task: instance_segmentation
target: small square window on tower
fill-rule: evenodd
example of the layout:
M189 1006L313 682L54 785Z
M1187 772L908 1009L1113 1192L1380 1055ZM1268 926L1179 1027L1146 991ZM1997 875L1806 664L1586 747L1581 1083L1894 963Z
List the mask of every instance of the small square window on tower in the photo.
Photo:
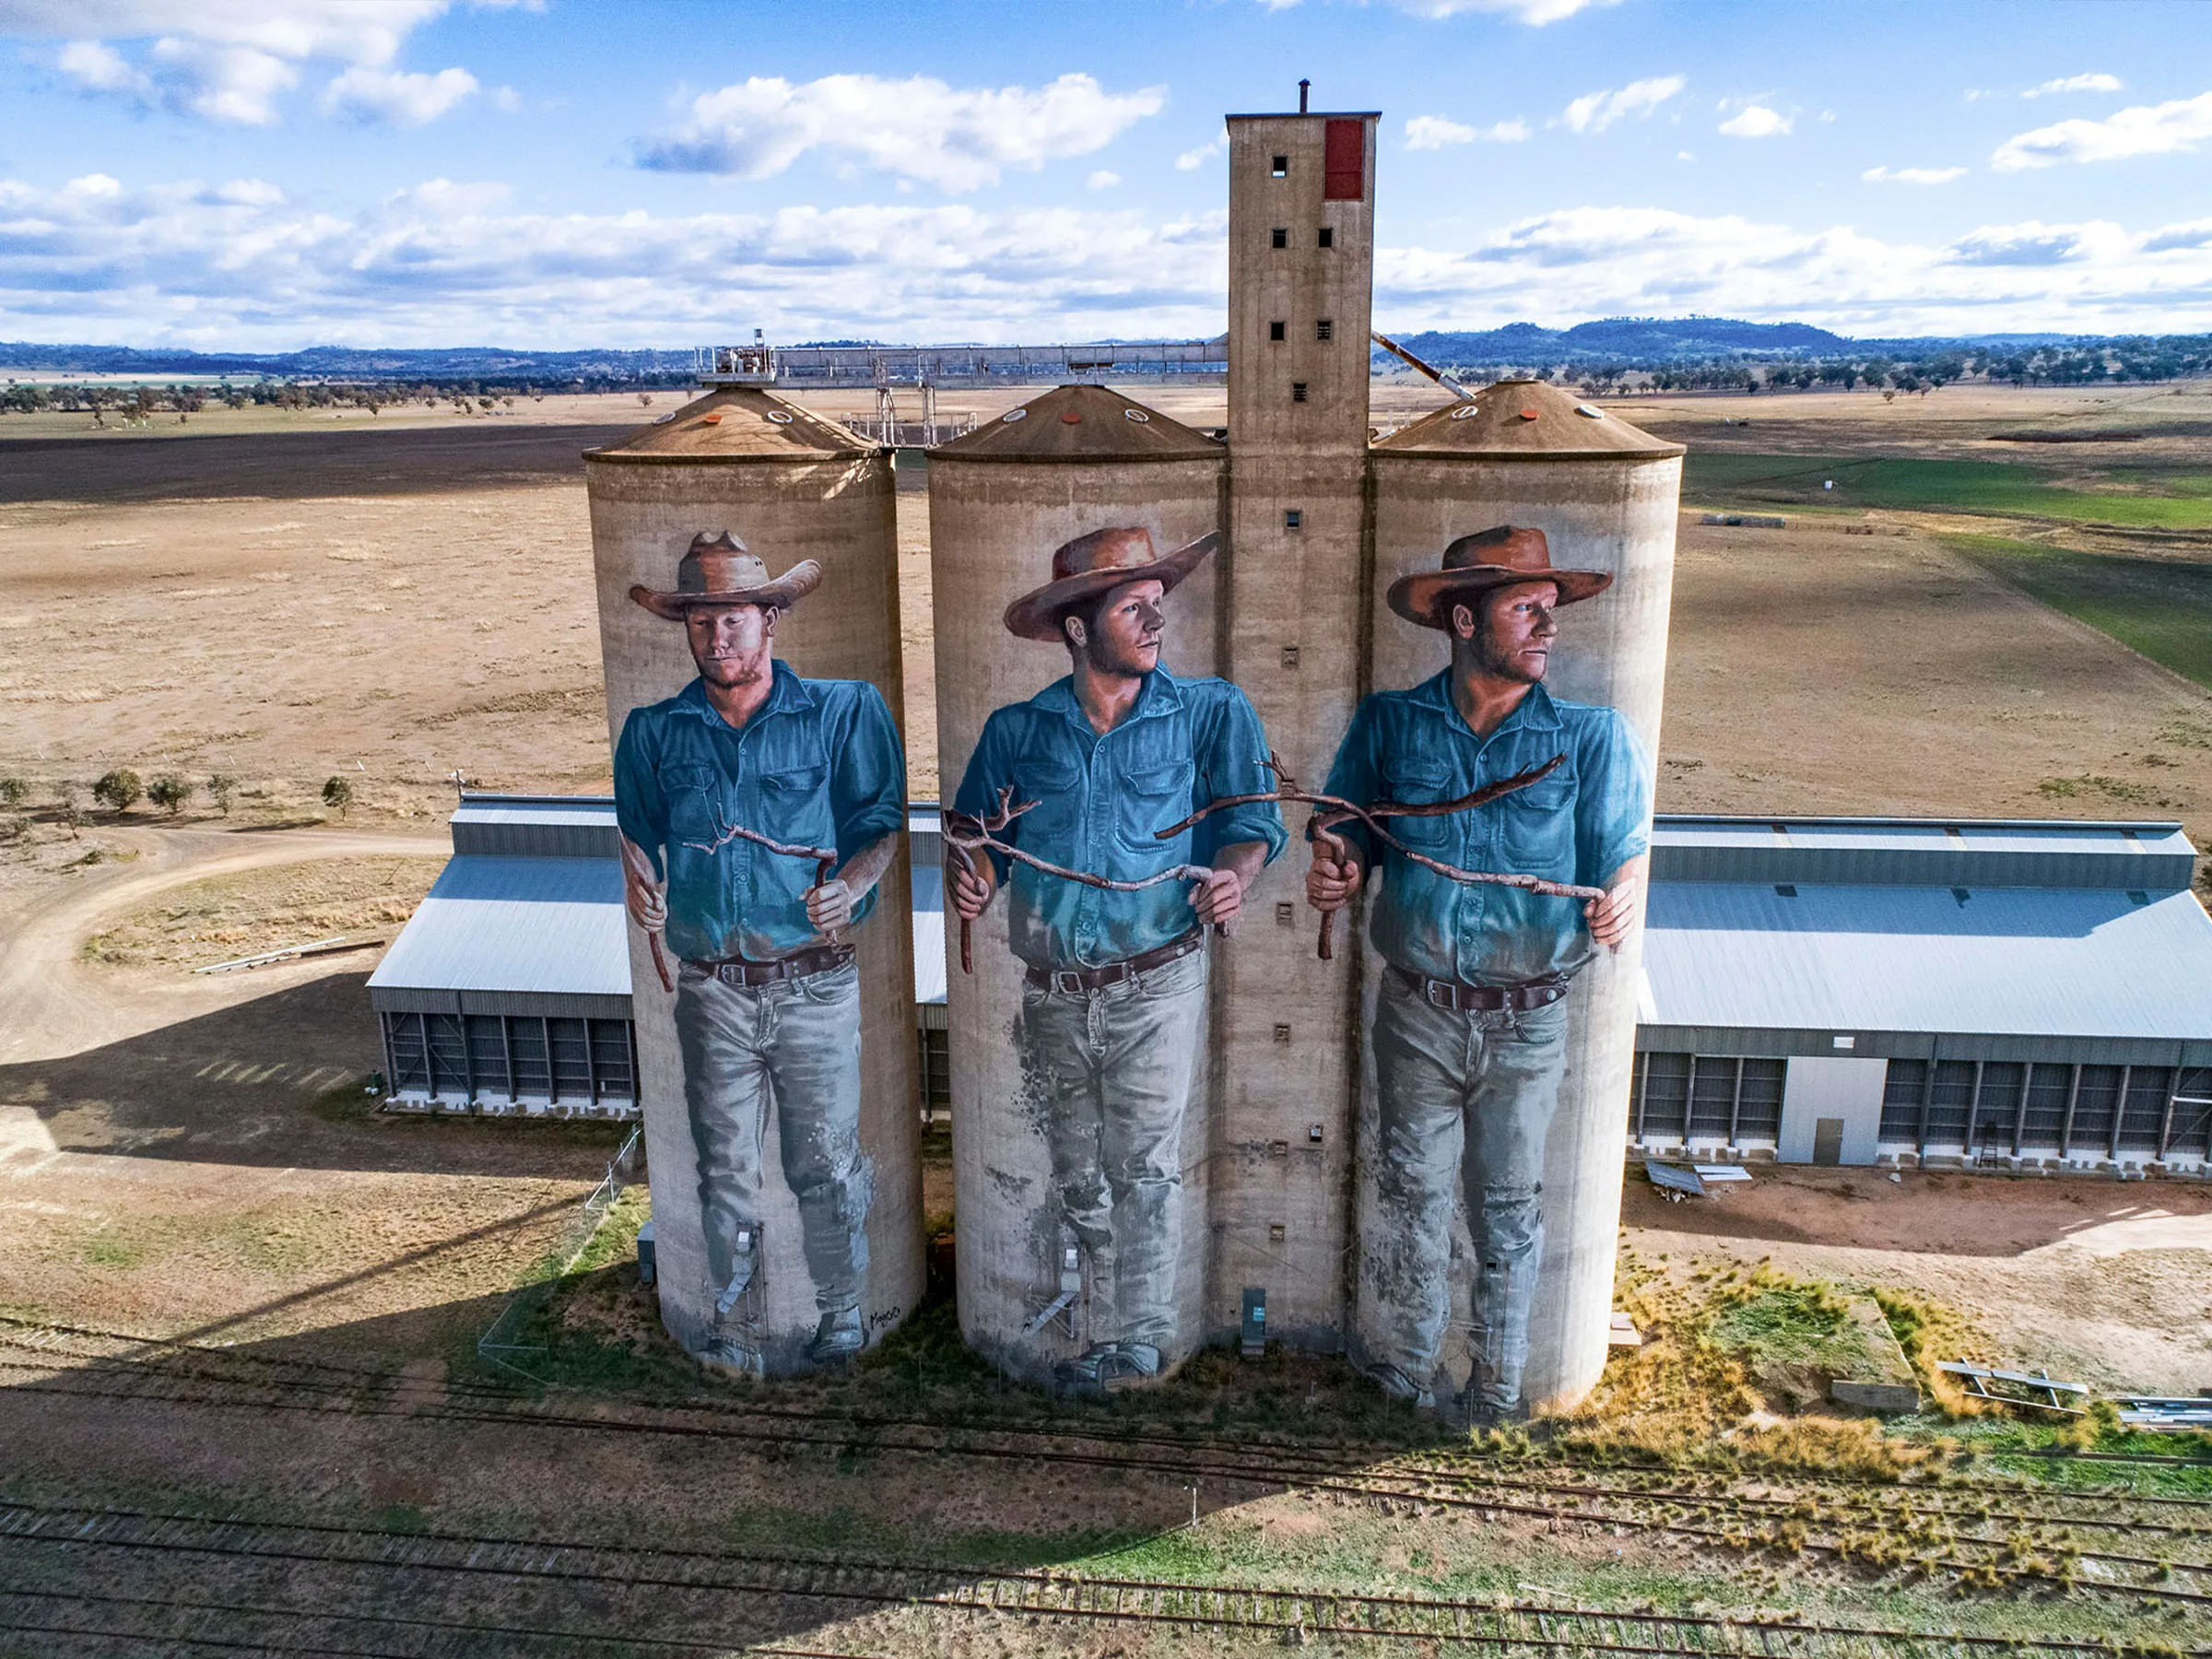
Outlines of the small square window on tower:
M1297 530L1302 527L1302 510L1285 510L1284 518L1284 527L1288 530Z
M1287 339L1287 324L1281 321L1270 321L1268 339L1272 342L1281 342Z
M1292 401L1296 403L1303 403L1308 401L1308 382L1294 382L1292 386Z
M1329 342L1333 340L1333 320L1323 319L1315 323L1315 339L1320 342Z
M1288 158L1285 155L1276 155L1272 157L1271 176L1277 178L1287 177Z
M1288 228L1276 228L1271 230L1271 246L1277 249L1286 249L1288 245Z
M1317 245L1323 249L1333 248L1333 228L1323 227L1319 229Z

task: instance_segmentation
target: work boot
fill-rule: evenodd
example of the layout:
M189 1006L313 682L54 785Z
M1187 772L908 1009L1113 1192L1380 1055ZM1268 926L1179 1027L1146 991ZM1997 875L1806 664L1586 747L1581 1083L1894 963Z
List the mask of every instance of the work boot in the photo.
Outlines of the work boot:
M808 1358L818 1366L850 1360L861 1352L865 1345L865 1334L858 1308L854 1307L825 1312L821 1315L816 1335L808 1347Z
M1390 1399L1411 1406L1418 1411L1430 1412L1436 1408L1432 1391L1418 1383L1397 1366L1377 1361L1363 1368L1364 1372Z
M1158 1350L1147 1345L1109 1343L1093 1346L1078 1358L1060 1362L1054 1369L1055 1379L1066 1392L1077 1394L1101 1395L1142 1384L1157 1378L1160 1361Z
M1458 1419L1474 1428L1488 1430L1526 1424L1530 1419L1531 1414L1525 1400L1516 1399L1509 1403L1500 1403L1491 1398L1479 1388L1472 1385L1458 1397Z
M712 1336L696 1356L699 1364L709 1373L736 1380L747 1380L760 1377L763 1373L762 1359L759 1348L747 1337L733 1334L717 1333Z

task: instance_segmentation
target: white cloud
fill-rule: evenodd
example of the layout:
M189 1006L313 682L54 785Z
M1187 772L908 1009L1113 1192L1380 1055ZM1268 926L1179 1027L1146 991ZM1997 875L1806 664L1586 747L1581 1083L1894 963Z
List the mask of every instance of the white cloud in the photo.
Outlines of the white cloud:
M2100 122L2077 118L2026 132L2009 139L1994 152L1990 162L1996 171L2016 171L2065 162L2104 161L2150 155L2193 152L2212 135L2212 91L2193 99L2124 109Z
M811 149L839 150L879 168L959 193L991 184L1008 168L1036 169L1047 160L1092 153L1166 103L1164 88L1109 94L1088 75L1067 74L1035 90L1023 87L957 88L927 76L894 81L869 75L839 75L797 84L777 77L755 77L695 98L684 124L639 147L638 163L650 169L760 178L782 172Z
M465 70L361 78L369 71L385 72L411 31L449 9L449 0L0 0L0 36L64 40L55 66L82 88L230 124L269 125L280 119L280 97L299 83L304 65L324 61L340 66L335 109L358 118L429 119L420 110L450 108L460 95L451 91ZM472 4L499 6L517 0L470 0ZM131 44L131 54L118 49L116 41Z
M1789 135L1793 128L1794 120L1766 106L1755 103L1747 106L1733 117L1720 124L1717 130L1724 135L1749 139Z
M1095 191L1112 188L1120 184L1122 181L1120 174L1108 170L1098 170L1088 175L1085 182L1086 188Z
M493 89L491 95L496 109L504 113L516 113L523 108L523 100L521 95L513 87L502 85Z
M440 117L478 89L477 78L464 68L451 67L434 74L403 72L356 65L330 82L320 103L324 113L342 114L362 121L383 121L403 125L421 125Z
M1207 144L1183 151L1175 158L1174 166L1182 171L1195 171L1216 156L1225 153L1227 146L1226 136L1219 136Z
M1618 0L1394 0L1399 8L1425 18L1439 19L1469 13L1501 15L1526 25L1538 27L1574 16L1582 11L1618 4ZM1263 0L1263 4L1273 4L1275 0Z
M1687 80L1679 75L1640 79L1621 88L1597 91L1571 100L1563 112L1562 121L1573 132L1600 132L1628 115L1648 115L1683 89Z
M1967 171L1964 167L1924 168L1910 167L1893 170L1884 165L1868 169L1860 175L1863 182L1891 182L1924 185L1935 185L1947 182L1964 175Z
M2020 94L2025 99L2075 92L2116 92L2123 89L2123 83L2110 73L2091 72L2049 80Z
M1527 122L1518 117L1502 120L1481 129L1438 116L1420 115L1407 119L1405 131L1407 150L1435 150L1481 140L1491 142L1524 142L1532 135Z

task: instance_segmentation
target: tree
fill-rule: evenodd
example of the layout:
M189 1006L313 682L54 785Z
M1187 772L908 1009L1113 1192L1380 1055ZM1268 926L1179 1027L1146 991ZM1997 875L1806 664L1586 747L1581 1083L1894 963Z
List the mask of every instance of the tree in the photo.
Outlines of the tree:
M321 797L325 806L334 809L343 818L353 802L355 794L351 780L342 775L334 775L326 781L322 789Z
M91 786L93 798L117 814L125 812L144 795L144 785L138 774L128 769L115 769L105 773Z
M231 799L236 787L236 781L229 775L218 773L209 777L206 786L207 793L222 816L227 817L229 809Z
M195 786L182 774L165 773L159 776L147 786L147 794L149 801L173 818L190 799Z
M28 782L18 775L0 776L0 806L14 807L22 804L30 794Z

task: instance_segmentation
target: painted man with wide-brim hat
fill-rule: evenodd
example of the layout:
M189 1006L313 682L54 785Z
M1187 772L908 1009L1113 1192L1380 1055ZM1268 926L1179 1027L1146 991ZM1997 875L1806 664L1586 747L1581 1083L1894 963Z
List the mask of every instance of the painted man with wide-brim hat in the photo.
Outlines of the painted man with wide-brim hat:
M1601 595L1613 581L1606 571L1555 568L1541 530L1503 525L1452 541L1438 569L1403 576L1387 593L1392 611L1450 638L1450 665L1419 687L1368 696L1338 750L1326 792L1359 803L1446 803L1563 756L1549 776L1492 802L1449 815L1387 818L1392 835L1433 860L1469 871L1524 874L1606 892L1587 903L1502 886L1455 882L1407 857L1356 823L1313 837L1308 899L1324 912L1344 907L1379 863L1382 890L1371 905L1371 941L1386 964L1372 1030L1379 1113L1371 1215L1362 1216L1356 1331L1362 1361L1389 1393L1419 1405L1434 1404L1452 1295L1450 1223L1463 1195L1475 1254L1473 1370L1460 1402L1476 1421L1500 1421L1523 1415L1522 1382L1543 1238L1540 1194L1545 1148L1566 1061L1568 985L1600 947L1618 947L1640 922L1653 791L1648 756L1618 712L1552 697L1543 686L1562 607Z
M1206 927L1233 921L1250 881L1286 844L1278 809L1270 802L1230 807L1164 841L1156 835L1218 797L1270 790L1265 737L1249 700L1227 680L1177 677L1159 664L1167 597L1219 544L1212 534L1162 556L1143 526L1106 526L1067 542L1052 556L1052 580L1009 605L1005 623L1015 635L1065 647L1072 670L1030 699L991 714L957 794L955 812L975 818L995 810L1003 791L1038 805L998 833L1047 863L1122 881L1139 881L1182 864L1210 868L1211 878L1113 892L1049 876L1002 855L947 866L956 912L972 921L1007 884L1009 941L1028 981L1017 1033L1030 1108L1047 1143L1065 1227L1085 1256L1086 1349L1059 1368L1065 1385L1088 1392L1149 1381L1182 1343L1176 1318L1183 1125L1206 1018Z
M819 1320L807 1357L820 1363L850 1358L863 1347L871 1170L860 1146L860 1003L851 929L869 914L905 823L903 746L881 693L869 682L802 678L772 652L779 619L821 583L821 567L805 559L775 577L735 535L700 533L680 560L673 591L633 586L629 596L655 616L682 625L699 676L676 696L630 713L616 747L615 783L629 912L641 927L665 935L680 961L674 1010L695 1143L707 1265L717 1317L703 1359L741 1372L761 1369L757 1291L765 1114L775 1111L783 1176L795 1199ZM823 879L814 860L776 853L735 830L793 846L836 850L835 873Z

